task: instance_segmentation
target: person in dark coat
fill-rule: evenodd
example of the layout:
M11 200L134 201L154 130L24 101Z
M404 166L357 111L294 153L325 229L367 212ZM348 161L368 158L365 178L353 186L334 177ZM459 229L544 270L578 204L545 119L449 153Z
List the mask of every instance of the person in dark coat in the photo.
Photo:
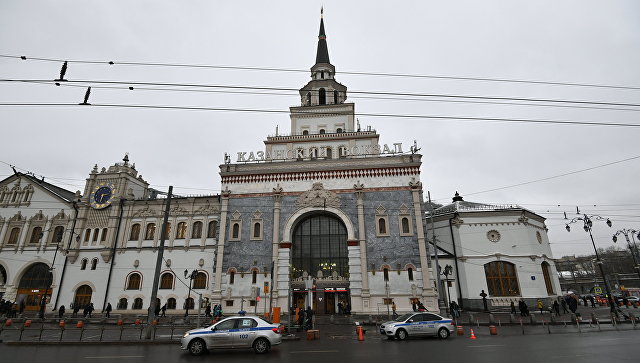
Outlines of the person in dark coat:
M154 316L156 316L156 317L160 315L161 308L159 304L160 303L156 304L156 305L154 309Z
M300 327L300 328L304 329L305 317L305 311L304 309L300 309L298 313L298 324Z
M595 299L592 294L590 297L589 295L589 298L591 305L592 308L596 308Z
M515 305L513 301L513 300L510 302L511 314L516 314L516 310Z
M211 306L209 305L207 305L205 309L205 316L207 317L211 317Z
M88 307L88 314L89 318L92 318L92 312L95 310L94 307L93 303L90 303Z
M106 314L106 318L110 318L110 314L112 310L112 305L109 303L107 303L107 305L105 309Z
M75 305L73 309L72 317L77 317L78 313L80 309L80 305L79 304L75 304Z
M167 305L166 303L162 306L161 311L161 317L165 317L166 315Z
M567 304L566 299L562 298L559 298L561 302L561 305L563 310L563 314L569 312L567 308Z
M307 330L312 329L313 329L313 312L310 306L308 306L306 311L305 313Z
M83 317L86 318L89 312L89 304L86 304L83 310Z
M58 310L58 315L61 320L64 316L65 312L65 307L63 304Z
M577 299L572 297L568 297L568 299L567 303L571 312L575 314L577 310L577 304L578 306Z
M557 300L556 299L553 303L553 311L555 312L556 316L559 316L560 314L560 306Z

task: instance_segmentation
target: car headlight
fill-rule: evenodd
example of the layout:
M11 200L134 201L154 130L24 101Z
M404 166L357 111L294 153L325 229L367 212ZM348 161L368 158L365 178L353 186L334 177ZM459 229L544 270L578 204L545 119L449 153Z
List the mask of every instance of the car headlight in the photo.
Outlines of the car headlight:
M183 338L185 338L191 334L189 332L185 332L183 336Z

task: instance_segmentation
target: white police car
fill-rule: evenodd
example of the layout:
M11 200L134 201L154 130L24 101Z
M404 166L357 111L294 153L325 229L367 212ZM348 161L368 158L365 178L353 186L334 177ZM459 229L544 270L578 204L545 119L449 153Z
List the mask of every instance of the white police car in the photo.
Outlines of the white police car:
M224 348L222 349L235 348L253 348L254 351L259 354L268 352L272 346L281 344L282 340L278 324L272 324L267 322L260 318L252 316L237 316L224 319L211 326L187 331L181 340L181 350L187 350L193 355L200 355L209 349Z
M432 336L444 339L448 338L450 334L454 332L454 325L451 319L447 319L433 313L425 312L409 313L399 317L397 319L383 323L380 327L380 333L386 336L390 339L404 340L410 336Z

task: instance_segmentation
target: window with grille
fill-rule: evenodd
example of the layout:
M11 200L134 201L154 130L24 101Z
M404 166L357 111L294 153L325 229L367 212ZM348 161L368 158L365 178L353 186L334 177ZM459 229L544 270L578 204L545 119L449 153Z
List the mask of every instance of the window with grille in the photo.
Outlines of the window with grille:
M519 296L520 294L515 265L511 263L502 261L494 261L496 262L491 262L484 265L489 295L492 296Z

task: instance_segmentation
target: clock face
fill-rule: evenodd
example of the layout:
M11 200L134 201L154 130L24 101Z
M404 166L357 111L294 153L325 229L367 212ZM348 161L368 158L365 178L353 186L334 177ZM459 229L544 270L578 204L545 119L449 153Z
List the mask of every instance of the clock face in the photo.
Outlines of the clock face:
M111 204L114 193L114 187L110 184L101 183L96 186L94 193L91 198L91 206L96 209L102 209L107 207Z

